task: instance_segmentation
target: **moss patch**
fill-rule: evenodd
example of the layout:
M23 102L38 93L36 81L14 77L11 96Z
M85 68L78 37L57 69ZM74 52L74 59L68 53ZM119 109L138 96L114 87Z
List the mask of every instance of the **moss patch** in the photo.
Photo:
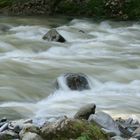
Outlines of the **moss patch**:
M73 119L67 119L62 121L61 122L61 123L56 124L52 124L43 128L42 129L42 136L44 139L55 140L66 140L71 138L77 140L107 140L108 136L101 131L100 128L93 124L86 122L88 121Z

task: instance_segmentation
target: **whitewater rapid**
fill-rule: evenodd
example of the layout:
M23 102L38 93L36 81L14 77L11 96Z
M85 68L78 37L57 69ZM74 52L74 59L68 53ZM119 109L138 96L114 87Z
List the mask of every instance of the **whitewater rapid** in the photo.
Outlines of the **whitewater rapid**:
M48 18L28 17L24 18L4 17L0 17L0 95L0 117L6 116L12 119L33 117L38 118L46 117L49 118L57 117L65 115L72 117L80 107L88 103L95 103L97 106L97 111L101 110L107 112L115 117L119 116L139 118L140 116L140 67L140 22L128 22L98 21L86 19L77 19L69 20L62 18ZM62 73L75 72L85 73L89 77L91 89L80 92L78 91L72 91L66 88L65 87L65 81L60 80L63 88L56 90L55 85L56 80ZM65 44L61 43L51 42L44 41L42 38L45 33L54 26L62 36L64 36L67 41Z

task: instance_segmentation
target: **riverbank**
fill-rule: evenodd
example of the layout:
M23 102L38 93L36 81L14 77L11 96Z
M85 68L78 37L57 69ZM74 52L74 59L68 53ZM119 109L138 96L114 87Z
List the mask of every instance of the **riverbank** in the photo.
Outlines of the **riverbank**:
M105 0L107 1L101 0L81 0L83 1L75 0L59 0L61 1L53 0L37 0L21 1L13 0L15 1L1 0L0 5L0 11L2 14L9 15L19 15L17 16L26 15L60 15L89 17L92 18L114 19L119 20L139 20L140 18L140 1L138 0L132 0L126 1L128 0L123 1L117 0Z
M0 140L9 140L13 139L20 140L18 139L27 140L79 140L130 140L139 140L140 134L140 123L136 120L129 118L125 120L121 118L115 120L114 121L110 115L104 112L96 112L95 109L96 108L95 104L87 104L87 105L80 108L73 118L68 118L67 116L63 116L56 119L51 118L49 122L47 119L43 119L43 123L39 124L39 119L35 121L35 119L9 121L5 118L1 119L0 122Z

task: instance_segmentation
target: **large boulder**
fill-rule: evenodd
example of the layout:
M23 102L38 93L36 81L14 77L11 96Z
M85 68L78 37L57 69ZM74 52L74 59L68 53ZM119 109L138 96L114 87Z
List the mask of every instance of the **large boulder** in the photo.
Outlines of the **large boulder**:
M81 140L85 138L94 140L107 140L107 135L106 135L96 126L87 122L88 121L82 120L66 118L64 118L54 122L43 126L41 130L42 134L40 135L46 140L64 140L77 139Z
M60 35L56 29L52 29L48 31L43 37L44 40L51 41L59 42L63 43L66 42L66 41L62 35Z
M97 112L97 113L90 115L89 119L88 120L88 121L96 124L100 127L101 127L104 132L109 134L111 136L119 135L118 136L121 134L118 127L117 123L113 120L111 116L106 113L102 112Z
M81 107L77 113L75 114L74 118L77 119L84 119L88 120L88 119L90 115L95 113L96 105L92 103L93 104L88 104L85 106Z
M67 73L61 76L62 78L63 76L63 80L64 80L67 87L72 90L78 90L79 91L86 90L90 89L89 82L88 83L88 78L85 74L79 73ZM60 88L61 87L61 83L57 78L57 88Z

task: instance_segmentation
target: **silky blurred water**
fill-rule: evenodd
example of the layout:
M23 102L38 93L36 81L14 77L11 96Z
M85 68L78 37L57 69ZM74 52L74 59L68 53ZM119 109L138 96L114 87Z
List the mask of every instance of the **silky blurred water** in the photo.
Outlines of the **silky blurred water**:
M130 117L140 117L140 102L139 104L140 96L140 22L128 22L98 21L86 19L75 19L71 20L64 18L32 17L0 17L0 117L5 116L11 119L15 119L33 117L39 118L40 117L57 117L62 115L73 116L78 109L82 106L89 103L95 103L97 106L97 111L101 110L107 112L115 117L117 116ZM81 92L73 91L63 88L59 90L55 90L55 81L61 74L70 72L84 73L89 77L91 89ZM65 44L53 42L49 42L42 40L43 35L50 29L55 27L62 36L64 36L67 41ZM64 86L65 84L63 80L61 82Z

